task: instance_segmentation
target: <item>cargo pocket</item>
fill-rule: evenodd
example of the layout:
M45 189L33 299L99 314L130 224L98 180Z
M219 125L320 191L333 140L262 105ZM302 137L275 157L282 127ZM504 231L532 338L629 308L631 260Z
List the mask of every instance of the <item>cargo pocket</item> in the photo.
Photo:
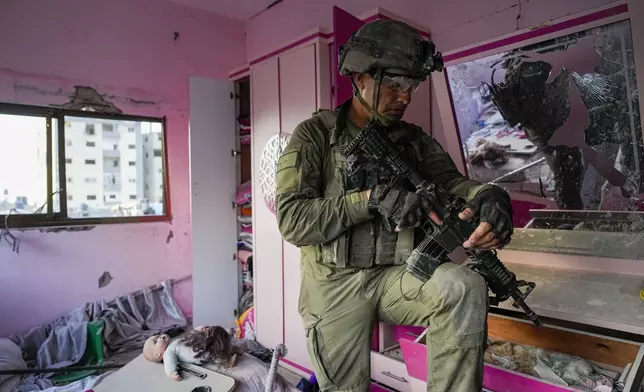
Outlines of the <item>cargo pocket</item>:
M309 353L317 374L321 375L325 379L330 383L333 384L332 374L334 373L330 372L328 356L324 341L318 327L318 325L321 320L317 315L307 313L302 315L307 345L307 349Z
M323 257L323 263L337 266L342 268L347 266L349 251L348 247L351 230L349 230L334 239L322 245L321 248Z
M395 248L394 265L404 265L411 254L414 248L414 244L415 230L406 230L399 233L396 241Z

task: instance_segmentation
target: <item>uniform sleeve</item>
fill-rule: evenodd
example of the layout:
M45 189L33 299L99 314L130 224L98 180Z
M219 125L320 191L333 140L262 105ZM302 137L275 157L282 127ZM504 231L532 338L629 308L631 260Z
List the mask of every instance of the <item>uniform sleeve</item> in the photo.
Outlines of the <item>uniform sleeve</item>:
M299 124L292 134L289 142L278 161L276 180L276 212L279 229L285 241L297 246L323 244L332 240L354 225L372 218L367 207L368 202L367 193L363 191L340 196L324 197L322 188L324 171L323 164L326 151L329 147L328 142L323 133L327 129L321 130L312 120Z
M425 176L430 180L452 194L463 198L467 201L472 200L479 193L483 190L490 187L490 185L473 180L461 174L457 168L454 162L449 155L435 139L421 130L420 138L420 142L423 153L423 160L420 169Z

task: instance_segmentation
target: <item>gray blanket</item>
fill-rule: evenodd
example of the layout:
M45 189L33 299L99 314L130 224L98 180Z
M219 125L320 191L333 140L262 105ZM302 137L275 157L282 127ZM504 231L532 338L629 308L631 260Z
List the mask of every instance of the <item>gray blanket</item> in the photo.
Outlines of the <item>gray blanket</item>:
M82 357L86 349L88 323L98 320L104 320L103 340L106 350L105 354L109 355L141 348L148 337L170 328L187 326L188 322L177 304L172 293L171 280L161 282L160 287L144 289L140 291L116 298L111 301L102 300L86 304L50 323L34 328L22 336L13 336L9 338L22 350L22 358L7 359L4 369L15 369L14 364L23 359L28 367L43 368L59 368L76 364ZM52 388L52 381L45 376L24 376L17 385L7 390L13 392L25 392L45 390L49 392L70 392L83 391L106 376L90 377L61 388ZM0 353L0 358L10 357L15 350L6 349ZM4 392L4 381L0 378L0 391ZM4 363L0 360L0 369Z

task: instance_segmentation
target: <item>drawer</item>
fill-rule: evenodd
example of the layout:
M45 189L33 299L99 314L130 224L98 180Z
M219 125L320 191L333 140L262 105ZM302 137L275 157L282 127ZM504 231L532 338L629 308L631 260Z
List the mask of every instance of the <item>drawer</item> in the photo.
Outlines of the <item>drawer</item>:
M625 392L638 392L642 381L640 376L644 354L644 346L640 343L614 339L609 337L589 334L582 331L565 329L552 326L535 327L532 323L501 316L492 315L488 316L488 335L492 342L507 342L523 346L543 349L581 358L613 375L622 377ZM500 362L492 363L485 362L484 375L484 387L491 391L516 392L550 392L577 391L584 392L589 390L573 386L567 386L543 379L546 372L541 368L538 375L533 366L515 367L519 361L515 356L512 368L506 368ZM415 386L418 381L426 382L426 348L423 334L415 341L401 340L401 347L411 382L410 384ZM497 351L494 358L488 348L486 359L503 358L504 351ZM414 387L414 391L422 389Z
M390 355L387 355L389 351L400 349L396 347L381 353L371 351L371 379L386 386L401 392L412 392L410 381L404 362L395 358Z
M380 384L374 382L370 384L370 387L369 392L395 392L395 391L384 386Z

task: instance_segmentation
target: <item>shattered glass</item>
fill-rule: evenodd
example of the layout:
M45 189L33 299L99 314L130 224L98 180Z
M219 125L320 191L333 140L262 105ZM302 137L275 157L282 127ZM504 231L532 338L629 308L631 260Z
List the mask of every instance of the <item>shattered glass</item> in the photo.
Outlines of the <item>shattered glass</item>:
M644 150L630 20L624 20L447 67L448 79L469 176L480 181L498 184L510 191L515 207L515 226L562 230L625 232L640 232L644 230L641 169L644 164Z

